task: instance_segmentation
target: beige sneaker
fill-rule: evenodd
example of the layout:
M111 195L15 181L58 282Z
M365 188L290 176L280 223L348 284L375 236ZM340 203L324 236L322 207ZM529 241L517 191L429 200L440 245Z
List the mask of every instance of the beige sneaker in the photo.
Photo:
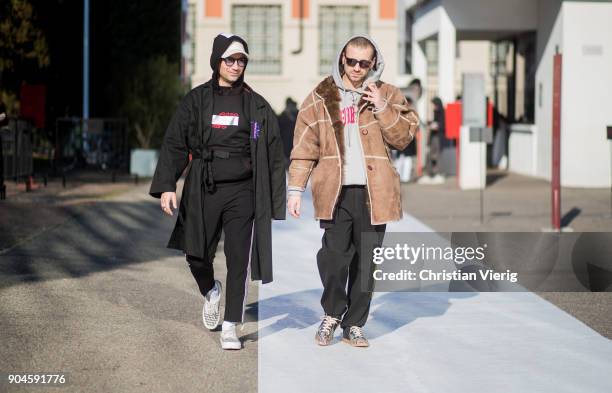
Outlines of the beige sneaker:
M362 328L357 326L353 326L344 328L342 341L352 346L357 347L369 347L369 343L364 333Z
M324 316L315 336L315 340L319 346L326 346L331 344L335 330L340 324L340 320L327 315Z

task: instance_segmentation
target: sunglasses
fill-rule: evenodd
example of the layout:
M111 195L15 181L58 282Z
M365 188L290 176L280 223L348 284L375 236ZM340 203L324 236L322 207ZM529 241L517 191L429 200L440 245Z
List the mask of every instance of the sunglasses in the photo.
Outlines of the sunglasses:
M245 57L241 57L237 59L232 57L228 57L223 59L224 63L229 67L233 66L236 61L239 67L244 67L247 65L248 61Z
M346 62L350 67L355 67L358 63L360 67L364 69L368 68L372 65L372 61L368 60L359 60L351 58L345 56Z

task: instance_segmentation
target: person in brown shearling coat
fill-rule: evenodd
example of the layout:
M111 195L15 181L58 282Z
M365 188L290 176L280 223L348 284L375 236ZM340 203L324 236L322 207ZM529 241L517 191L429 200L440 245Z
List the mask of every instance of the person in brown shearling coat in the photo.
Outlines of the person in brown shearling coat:
M331 75L322 81L304 100L297 118L288 181L288 210L295 218L300 216L301 195L310 177L315 214L325 232L317 260L324 289L321 301L325 314L315 338L319 345L329 345L339 324L343 329L343 341L355 346L369 346L362 329L368 317L372 287L371 266L371 250L382 242L386 223L401 219L402 213L399 176L390 159L390 147L403 151L413 139L419 123L418 117L398 88L378 80L384 67L383 57L375 42L365 36L354 36L340 50ZM361 232L374 232L378 234L375 244L361 244ZM361 256L362 246L369 254Z

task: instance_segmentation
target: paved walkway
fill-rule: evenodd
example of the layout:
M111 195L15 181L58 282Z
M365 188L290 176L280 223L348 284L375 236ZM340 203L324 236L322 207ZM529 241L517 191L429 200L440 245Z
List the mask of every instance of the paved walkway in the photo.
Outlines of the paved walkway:
M488 187L483 191L484 221L480 223L480 190L459 190L455 177L447 178L443 185L421 185L414 183L402 185L403 206L404 211L440 232L461 231L480 231L484 232L505 231L538 232L545 228L551 228L551 189L548 181L495 170L490 170L488 177ZM562 223L575 231L612 231L612 223L611 190L607 188L601 189L567 188L561 189L561 209Z
M292 219L274 225L275 283L260 288L259 305L259 392L434 392L576 392L612 392L612 342L570 315L532 293L379 293L373 299L371 315L366 328L372 346L367 349L355 349L339 341L328 347L318 347L313 340L322 313L320 305L321 286L316 267L315 256L320 244L321 231L314 219L310 200L304 200L301 220ZM411 216L401 222L389 226L388 231L420 231L432 229Z
M463 191L458 188L455 177L448 178L443 185L422 185L411 183L402 185L403 206L405 212L439 232L463 231L474 232L539 232L544 228L551 228L551 197L550 182L540 179L494 170L489 170L488 185L484 192L484 222L480 224L480 191ZM612 232L612 220L610 200L610 189L604 188L597 189L569 188L561 189L561 198L563 223L576 232ZM587 293L583 292L546 292L539 295L576 317L603 335L612 339L612 292Z
M251 284L243 351L230 353L219 350L218 332L207 332L200 322L201 298L181 254L164 248L175 219L162 216L156 202L147 195L148 185L121 181L113 185L107 182L72 183L66 191L51 183L50 188L27 194L17 190L0 203L0 339L4 348L0 363L1 372L66 372L70 383L63 391L111 392L115 391L252 392L313 392L339 391L366 392L480 392L503 391L612 392L612 342L592 329L610 328L610 294L544 294L553 304L532 293L382 293L375 296L367 329L373 347L360 351L340 342L323 349L314 344L314 333L322 313L319 303L321 288L314 257L320 245L321 231L312 217L312 203L304 201L302 219L274 223L275 282L260 288ZM478 193L457 191L451 179L445 186L404 185L405 220L387 227L389 231L515 230L536 231L548 225L546 182L511 175L497 180L485 193L486 225L480 226L478 218ZM563 190L565 220L576 230L612 230L607 217L608 190ZM223 253L218 253L216 267L221 277L225 274Z
M219 350L218 332L208 332L201 324L202 298L183 257L177 252L164 248L174 222L173 218L163 216L154 200L147 195L148 183L106 196L95 203L79 203L72 206L69 216L58 213L56 223L48 227L40 223L35 236L20 239L0 252L0 341L3 347L0 359L0 372L65 372L70 383L60 391L80 392L237 392L254 392L257 379L257 344L253 341L247 341L245 351L230 353ZM246 324L243 334L256 336L257 324L252 319ZM215 265L221 278L225 275L223 253ZM249 302L257 300L257 286L251 285ZM32 387L12 388L8 391L32 391ZM1 213L6 214L7 205L0 204Z

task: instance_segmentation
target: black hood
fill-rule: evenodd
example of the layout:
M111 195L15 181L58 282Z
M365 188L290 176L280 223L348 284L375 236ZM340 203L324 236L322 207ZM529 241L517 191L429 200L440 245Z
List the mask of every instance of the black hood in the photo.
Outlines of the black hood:
M249 50L246 41L237 35L225 34L219 34L214 39L212 51L210 59L210 65L213 71L212 83L214 88L218 89L219 69L219 64L223 53L225 52L232 42L237 41L243 45L247 54L249 54ZM235 83L233 87L239 87L243 85L244 81L244 75L246 71L246 66L241 76Z

